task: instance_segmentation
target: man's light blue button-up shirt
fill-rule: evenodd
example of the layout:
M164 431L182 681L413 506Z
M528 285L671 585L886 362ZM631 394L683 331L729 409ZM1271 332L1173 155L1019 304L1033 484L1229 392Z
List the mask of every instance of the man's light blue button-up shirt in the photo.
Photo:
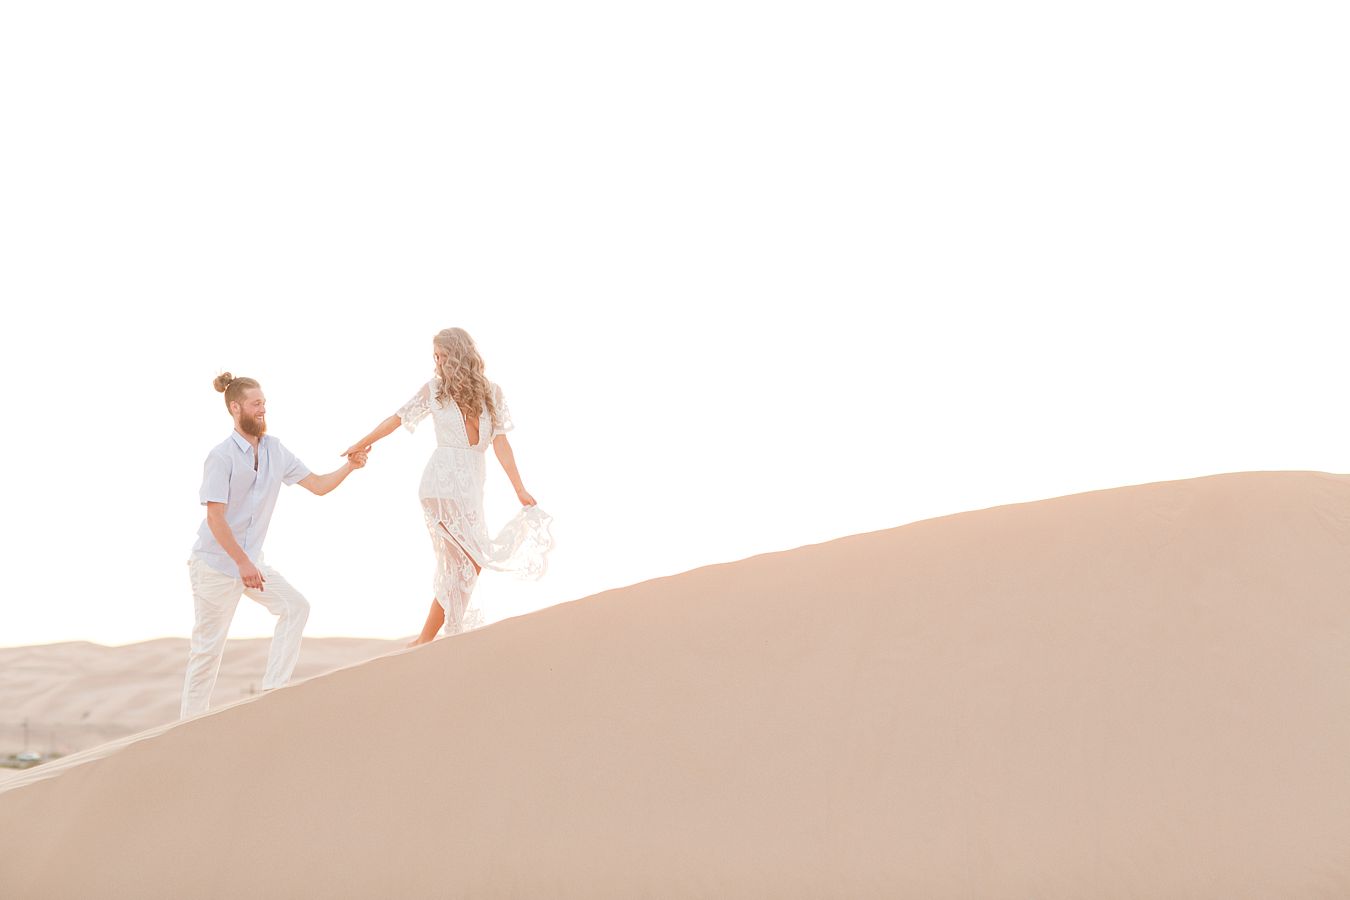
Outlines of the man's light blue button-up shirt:
M282 483L292 485L310 474L310 470L275 437L266 434L260 439L256 472L254 466L254 449L246 438L235 430L227 439L211 450L205 461L200 503L219 502L226 504L225 518L237 542L255 565L261 565L263 544ZM238 567L218 542L204 518L192 553L221 573L239 577Z

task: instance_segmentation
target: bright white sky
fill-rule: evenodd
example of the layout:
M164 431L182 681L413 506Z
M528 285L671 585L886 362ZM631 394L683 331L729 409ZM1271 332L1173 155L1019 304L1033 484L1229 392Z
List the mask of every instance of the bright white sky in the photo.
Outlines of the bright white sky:
M489 620L691 568L973 508L1134 483L1248 469L1346 469L1347 286L1350 40L1340 3L667 3L268 3L11 3L0 18L0 375L4 384L1 646L79 639L115 644L190 632L192 615L185 562L202 514L196 498L203 457L232 427L210 379L223 369L260 379L269 398L269 428L318 472L338 467L340 451L405 401L430 374L431 335L453 324L473 333L518 422L512 438L526 485L557 521L549 575L534 585L487 574L477 589ZM307 635L402 636L416 632L430 600L431 554L415 492L434 439L429 427L378 444L369 467L326 498L284 489L268 541L268 557L313 603ZM490 458L487 515L499 525L515 508L508 481ZM232 634L268 635L272 618L244 599Z

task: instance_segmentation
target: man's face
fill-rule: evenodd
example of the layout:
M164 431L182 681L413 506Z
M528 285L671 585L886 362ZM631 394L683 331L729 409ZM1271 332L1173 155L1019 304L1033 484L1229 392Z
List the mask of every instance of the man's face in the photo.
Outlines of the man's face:
M239 426L244 433L256 437L260 437L266 432L265 409L265 396L260 388L247 388L240 401L232 404L235 408Z

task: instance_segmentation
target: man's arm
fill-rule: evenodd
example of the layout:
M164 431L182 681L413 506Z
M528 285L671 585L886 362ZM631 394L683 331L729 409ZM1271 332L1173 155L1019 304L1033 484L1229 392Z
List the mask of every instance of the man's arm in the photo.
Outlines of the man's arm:
M211 532L217 541L238 567L242 579L246 587L259 590L265 590L264 586L265 578L241 548L234 536L225 518L227 504L221 502L209 501L207 505L206 521Z
M348 460L338 469L323 475L311 473L297 483L316 495L321 496L331 491L341 484L352 471L364 467L367 459L366 451L349 451Z

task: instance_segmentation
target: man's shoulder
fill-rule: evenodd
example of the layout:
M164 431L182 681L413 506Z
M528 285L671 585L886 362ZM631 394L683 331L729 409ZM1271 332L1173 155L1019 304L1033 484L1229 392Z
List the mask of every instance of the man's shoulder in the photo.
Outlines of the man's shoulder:
M276 436L268 434L263 436L262 440L266 442L265 446L268 454L285 460L299 461L299 457L296 453L282 443Z
M275 450L287 453L291 452L281 441L279 438L271 434L264 434L260 440L268 450Z
M230 459L237 448L232 436L227 436L224 440L210 449L207 455L208 459L219 457L219 458Z

